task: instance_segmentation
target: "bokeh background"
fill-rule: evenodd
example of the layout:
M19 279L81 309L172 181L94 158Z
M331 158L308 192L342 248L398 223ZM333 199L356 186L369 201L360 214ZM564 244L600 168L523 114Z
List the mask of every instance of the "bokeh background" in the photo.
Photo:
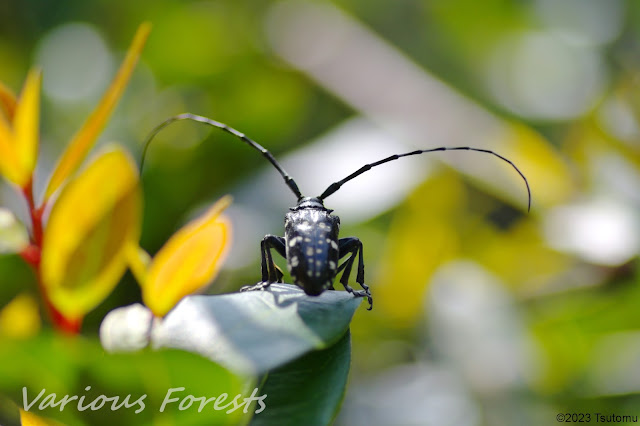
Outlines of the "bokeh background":
M285 1L81 1L12 0L0 2L0 80L17 92L29 68L37 64L44 70L38 193L64 146L106 89L139 23L149 20L154 28L133 78L100 142L118 141L139 158L144 138L153 127L171 115L189 111L233 125L271 150L298 182L305 195L314 196L364 164L396 153L439 146L467 145L496 151L514 161L529 179L534 200L529 214L523 181L505 162L481 153L436 153L389 163L349 183L325 202L342 218L341 236L357 236L363 241L367 280L375 297L374 311L358 311L352 325L353 353L351 377L338 425L535 425L555 423L557 413L640 415L640 287L637 257L640 245L640 3L632 0L400 0ZM282 216L296 201L273 168L257 153L229 135L183 121L162 133L151 147L143 175L145 204L142 246L153 254L180 225L225 193L236 198L229 214L235 226L234 247L222 273L207 292L225 293L259 280L259 240L266 234L283 235ZM37 290L33 276L17 256L0 256L0 306L25 289ZM82 333L94 334L108 310L140 300L138 287L128 274L110 297L86 319ZM0 205L27 214L12 186L0 185Z

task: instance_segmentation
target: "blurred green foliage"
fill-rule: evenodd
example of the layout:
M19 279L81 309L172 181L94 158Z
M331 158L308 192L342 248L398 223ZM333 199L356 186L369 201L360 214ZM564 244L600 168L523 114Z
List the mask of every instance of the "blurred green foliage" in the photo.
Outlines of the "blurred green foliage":
M198 402L188 409L180 410L174 408L187 396L212 398L226 393L232 397L245 393L243 380L217 365L199 356L182 351L167 350L105 356L99 344L95 341L76 339L62 339L58 336L44 335L29 342L5 342L0 352L1 363L14 365L10 375L6 375L8 370L3 369L2 388L22 408L24 387L27 387L27 405L35 401L33 411L40 415L61 420L66 424L81 425L134 424L221 424L238 424L244 415L241 408L228 414L224 410L214 409L212 404L198 413ZM66 395L86 398L71 400L64 410L52 407L37 409L53 392L56 404ZM115 404L120 409L112 410L113 399L105 402L104 409L78 409L90 404L102 395L108 398L119 397ZM167 404L164 410L160 411L170 389L182 388L183 393L177 389L170 397L181 399ZM120 406L129 394L128 407Z

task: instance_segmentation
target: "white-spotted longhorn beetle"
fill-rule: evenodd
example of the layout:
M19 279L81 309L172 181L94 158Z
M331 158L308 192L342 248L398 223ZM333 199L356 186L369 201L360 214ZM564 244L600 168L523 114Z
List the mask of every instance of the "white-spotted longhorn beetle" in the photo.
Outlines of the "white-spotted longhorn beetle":
M324 206L324 199L336 192L342 185L377 166L404 157L438 151L462 150L473 151L491 154L510 164L524 180L528 195L528 211L531 204L531 194L528 182L523 173L508 159L490 150L468 147L442 147L397 154L363 166L343 179L333 183L318 197L306 197L302 195L295 181L280 165L269 151L240 132L222 123L197 115L185 113L170 118L154 128L145 141L140 168L144 166L144 159L150 143L157 133L171 123L181 120L191 120L209 125L230 133L260 152L278 171L289 188L297 198L297 204L286 214L284 219L285 237L266 235L261 242L261 265L262 281L256 285L243 287L241 291L267 289L271 283L282 282L283 273L273 260L271 250L275 249L277 253L286 258L287 267L295 284L302 288L307 295L316 296L327 290L333 290L333 283L337 275L342 272L340 280L346 291L357 297L367 297L371 311L373 299L369 288L364 281L363 244L357 237L339 238L340 218ZM356 281L364 290L355 290L347 284L357 255L358 259ZM339 259L350 256L340 265Z

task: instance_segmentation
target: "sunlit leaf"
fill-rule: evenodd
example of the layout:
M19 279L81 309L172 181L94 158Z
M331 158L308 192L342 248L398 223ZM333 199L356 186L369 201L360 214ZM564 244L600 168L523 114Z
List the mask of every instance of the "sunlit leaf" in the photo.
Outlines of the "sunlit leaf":
M15 141L16 144L15 149L21 167L31 175L35 167L38 149L40 104L40 96L41 74L40 70L31 70L28 75L21 94L19 102L16 109L13 122Z
M138 185L138 175L135 164L125 151L118 148L101 155L65 187L53 208L44 235L41 269L43 285L55 306L66 315L73 317L82 316L103 300L118 282L126 268L126 247L138 241L140 230L141 195Z
M313 350L325 349L336 343L346 332L355 312L362 300L344 291L325 291L319 296L307 296L298 286L273 283L267 291L253 291L219 295L199 295L186 297L162 319L154 321L150 334L152 347L177 348L200 354L240 374L261 374L281 366ZM136 318L148 325L148 316L140 314L140 305L130 305L110 312L103 322L101 329L101 339L107 350L120 351L135 349L139 341L139 326L129 322ZM128 348L126 343L131 341L134 347ZM118 336L119 342L114 342L113 336Z
M231 203L231 197L227 196L222 198L202 216L188 224L175 233L156 255L151 263L146 281L142 285L144 302L156 316L163 316L183 297L200 289L214 278L228 251L231 238L231 226L228 220L219 214Z
M53 173L45 193L45 198L48 199L60 186L80 165L97 139L100 133L106 124L112 112L123 93L130 78L149 34L151 27L150 23L143 23L138 30L123 62L117 74L98 105L69 144Z

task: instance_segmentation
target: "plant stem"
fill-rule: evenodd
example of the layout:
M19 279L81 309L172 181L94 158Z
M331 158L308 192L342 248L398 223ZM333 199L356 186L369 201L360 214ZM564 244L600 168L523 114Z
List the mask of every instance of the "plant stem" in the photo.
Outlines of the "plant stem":
M31 218L32 226L32 241L34 245L41 248L42 244L42 217L45 205L43 205L36 209L33 194L33 182L34 181L30 180L23 189L23 193L28 204L29 208L29 213Z
M30 217L32 226L31 244L24 249L20 254L24 260L32 266L36 273L39 289L47 312L55 328L59 331L69 334L79 334L82 322L82 318L67 318L53 305L42 282L40 262L43 238L43 232L42 219L44 210L47 205L44 204L36 208L33 193L33 182L31 179L22 189L23 194L28 204Z

